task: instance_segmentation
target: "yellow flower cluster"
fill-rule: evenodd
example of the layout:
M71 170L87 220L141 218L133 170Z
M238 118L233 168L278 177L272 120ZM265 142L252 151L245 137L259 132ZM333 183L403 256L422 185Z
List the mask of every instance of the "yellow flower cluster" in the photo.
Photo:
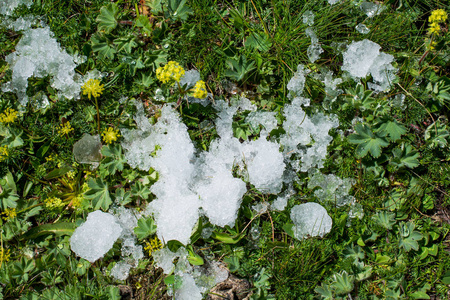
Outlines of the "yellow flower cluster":
M110 144L113 142L117 141L118 137L120 137L119 131L118 130L111 127L108 127L110 128L104 130L102 133L103 141L108 144Z
M6 249L2 247L0 249L0 266L1 264L1 263L9 261L10 256L10 252L9 249Z
M156 236L154 239L150 240L150 242L146 242L146 246L144 248L148 253L149 257L152 253L153 252L162 248L162 245L160 241Z
M75 130L71 127L70 122L66 122L62 124L61 123L58 129L58 134L61 135L68 135L71 131Z
M202 99L206 98L207 94L205 82L201 80L199 80L195 85L193 89L193 97L200 99Z
M72 198L71 204L70 204L73 209L77 209L81 207L82 200L84 199L83 194L78 194L78 195Z
M185 73L185 71L177 62L173 61L169 61L164 67L159 67L156 71L156 75L157 79L164 83L167 83L173 81L179 82L181 78Z
M7 159L9 154L8 147L6 146L1 146L0 149L0 162L1 162Z
M44 200L45 206L46 207L50 209L57 208L64 206L64 205L61 199L56 197L52 197Z
M90 79L82 85L83 95L88 95L89 101L93 95L94 98L100 97L99 96L103 93L104 87L105 86L100 84L100 80L96 79Z
M429 34L432 35L434 34L437 35L439 34L441 30L441 26L438 24L441 23L446 22L448 16L444 9L438 9L433 11L432 12L428 20L430 24L428 31Z
M14 218L17 216L17 213L15 208L9 208L11 209L7 209L3 212L1 214L5 216L3 217L1 217L5 220L13 219Z
M0 123L2 123L6 124L15 122L18 116L18 112L15 110L11 108L7 108L1 115L0 113Z

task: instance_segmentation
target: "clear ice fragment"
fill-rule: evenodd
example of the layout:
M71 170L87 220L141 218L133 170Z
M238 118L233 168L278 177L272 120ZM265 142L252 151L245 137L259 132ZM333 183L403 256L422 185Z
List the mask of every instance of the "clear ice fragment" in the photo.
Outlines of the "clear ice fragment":
M366 34L370 32L370 29L365 25L361 23L359 23L355 28L358 32L362 34Z
M91 164L95 164L100 161L102 157L100 152L102 145L100 139L98 135L92 136L89 134L85 133L80 140L75 143L73 147L73 152L75 159L78 163Z
M327 213L326 209L317 203L310 202L299 205L294 206L291 211L290 216L295 226L293 227L294 235L297 239L301 240L309 236L311 237L318 236L322 237L330 231L332 227L332 219Z

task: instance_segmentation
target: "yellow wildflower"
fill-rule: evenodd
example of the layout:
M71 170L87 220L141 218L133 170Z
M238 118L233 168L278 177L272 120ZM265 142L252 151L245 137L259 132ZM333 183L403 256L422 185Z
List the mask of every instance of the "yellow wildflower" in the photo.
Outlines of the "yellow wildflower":
M439 9L432 11L432 12L428 20L429 20L430 23L437 23L444 22L447 20L448 16L444 9Z
M439 33L441 30L441 28L439 24L437 23L431 23L429 28L428 31L428 32L430 35L435 34L439 34Z
M72 198L71 205L72 208L76 209L81 207L82 200L84 199L82 194L78 194L78 195Z
M162 245L160 241L156 236L154 239L150 240L150 242L146 241L146 245L144 248L144 250L148 251L148 255L150 256L154 250L155 251L158 250L162 248Z
M45 206L45 207L49 209L58 208L64 206L64 204L60 198L55 197L51 197L44 200Z
M75 130L71 127L70 122L67 121L59 126L58 130L58 134L61 135L68 135L71 131Z
M6 221L7 220L15 218L17 216L16 209L14 208L9 208L11 209L6 209L3 213L2 211L2 215L4 215L3 219Z
M76 174L76 172L74 171L70 171L66 173L67 177L72 178L70 179L74 179Z
M90 79L82 86L83 94L84 95L88 95L89 101L93 95L94 98L100 97L99 96L103 93L104 87L105 86L100 84L100 80L96 79Z
M108 127L110 128L104 130L102 133L103 141L108 144L110 144L115 141L117 141L118 137L120 137L119 131L118 130L111 127Z
M7 108L1 115L0 113L0 123L2 123L6 124L15 122L18 116L18 112L15 110L11 108Z
M173 61L169 61L164 67L159 67L156 71L156 76L161 82L165 83L169 82L173 80L179 82L181 78L185 73L185 71L177 62Z
M435 50L435 45L436 47L437 43L438 42L430 40L426 40L426 45L425 43L426 49L430 51Z
M195 85L193 89L193 97L200 99L202 99L206 98L207 94L205 82L201 80L199 80Z
M9 154L8 147L6 146L1 146L0 149L0 162L1 162L7 159Z
M6 249L2 247L0 249L0 266L1 264L1 263L9 261L10 255L10 250L8 249Z

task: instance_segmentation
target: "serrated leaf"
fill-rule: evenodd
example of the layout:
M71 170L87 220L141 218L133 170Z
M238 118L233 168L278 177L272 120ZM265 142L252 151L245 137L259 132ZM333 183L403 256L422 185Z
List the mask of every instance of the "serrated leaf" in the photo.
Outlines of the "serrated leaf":
M113 43L116 45L117 49L117 51L122 51L123 49L126 53L130 54L132 53L132 49L138 46L138 45L135 41L135 37L133 36L129 36L127 37L123 37L115 39Z
M356 133L349 136L348 139L350 143L357 144L356 152L359 157L364 157L370 152L375 159L381 155L381 148L389 145L389 143L384 136L385 135L384 131L379 131L374 133L368 126L360 124L356 124L355 129Z
M364 252L360 246L354 246L354 244L350 245L345 248L343 252L344 257L352 259L353 262L358 262L359 260L363 260L365 256Z
M105 176L110 175L114 175L118 171L122 171L126 162L126 160L122 152L122 147L118 144L114 145L102 146L101 153L106 157L101 161L100 168L100 173Z
M141 240L147 238L147 237L156 233L156 225L152 217L144 218L145 217L138 219L138 226L134 228L134 232L139 240Z
M9 208L15 208L17 205L17 203L16 203L19 198L19 196L10 189L8 189L4 188L0 194L0 207L2 211L4 211Z
M95 210L101 208L105 211L108 209L112 202L110 197L107 183L100 178L93 179L91 177L88 181L88 185L90 189L84 193L85 198L91 200L93 206Z
M151 34L152 32L152 26L148 17L144 15L140 15L136 20L135 25L137 27L142 28L142 31L147 34Z
M116 3L109 3L108 5L101 8L100 13L96 20L99 24L98 25L98 31L102 31L106 33L110 33L117 25L117 22L116 17L119 11L118 7Z
M267 35L254 32L249 35L245 42L245 47L246 47L250 49L256 49L262 52L267 52L270 48L272 44Z
M405 166L409 168L414 168L418 166L419 162L417 158L419 157L419 153L418 152L414 150L412 146L408 144L402 144L402 148L397 148L393 150L393 155L394 159L391 162L399 167L401 167Z
M392 229L392 226L396 223L395 218L395 214L384 211L382 211L373 216L373 218L379 225L388 230Z
M254 61L250 62L248 62L246 57L243 55L236 60L237 59L227 59L226 62L229 68L229 69L225 71L224 75L238 81L242 80L248 73L255 69L255 63Z
M98 57L101 59L106 59L113 60L114 58L115 53L118 52L114 48L110 46L110 41L103 36L98 34L94 34L91 38L92 49L94 52L98 52Z
M168 8L170 12L171 16L172 19L186 21L190 14L194 13L193 12L186 4L186 0L169 0L168 3Z
M415 230L414 231L415 225L411 220L410 222L409 222L405 224L404 223L400 224L400 230L401 236L399 242L399 246L404 248L406 252L409 252L413 248L416 252L419 248L418 241L422 239L423 235L419 232Z
M395 119L391 120L387 118L386 118L384 119L383 119L381 124L378 130L382 130L386 132L389 137L390 140L393 141L400 139L401 135L405 134L407 130L406 129L402 124L398 123Z

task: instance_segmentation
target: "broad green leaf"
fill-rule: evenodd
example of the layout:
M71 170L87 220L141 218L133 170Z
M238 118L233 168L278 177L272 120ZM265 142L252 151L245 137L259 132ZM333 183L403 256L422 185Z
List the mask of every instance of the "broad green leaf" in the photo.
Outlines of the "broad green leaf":
M150 7L153 14L157 14L163 11L162 10L161 0L145 0L145 4L149 7Z
M448 271L443 275L442 280L442 282L446 285L450 285L450 271Z
M195 253L191 245L190 245L186 248L189 254L187 258L190 263L190 264L198 266L204 264L204 262L203 258L199 255Z
M230 272L234 272L238 270L240 268L240 264L239 259L236 255L233 255L225 257L223 261L226 263L228 268Z
M117 25L117 19L116 21L117 14L119 10L118 7L116 3L109 3L108 5L101 8L100 13L97 18L96 20L99 24L98 25L98 31L102 31L106 33L110 33Z
M53 170L47 174L44 178L44 179L48 180L56 178L58 178L73 170L74 169L70 166L63 166L62 168L58 168Z
M114 56L117 51L113 48L115 47L110 46L110 42L107 38L103 36L98 34L94 34L91 38L92 49L94 52L98 52L98 57L101 59L106 59L113 60Z
M109 207L112 202L109 194L108 187L107 183L100 178L94 179L90 178L88 181L88 185L90 189L84 193L85 198L91 200L95 210L101 208L106 211Z
M170 12L172 20L179 20L186 21L190 14L194 13L193 12L186 4L187 0L168 0L168 8Z
M22 235L20 237L21 240L31 240L43 235L48 235L53 234L57 236L68 235L72 235L77 226L75 223L63 222L52 224L46 224L38 226L32 228Z
M245 237L245 235L238 235L232 236L228 234L224 233L219 233L213 232L211 237L218 240L222 241L223 243L230 244L234 244L238 243L241 239Z
M135 37L133 36L126 36L128 37L123 37L115 39L113 43L116 45L117 49L117 51L121 51L124 50L127 54L131 54L132 53L132 49L138 46L138 45L135 41Z
M344 249L343 254L345 258L351 258L353 262L358 262L359 260L363 260L365 256L364 252L360 246L354 246L354 244L351 244Z
M391 162L393 164L397 166L397 167L401 167L405 166L409 168L414 168L418 166L419 166L419 162L417 158L419 157L419 153L413 149L411 145L402 143L401 148L397 148L393 150L393 158Z
M146 238L151 235L155 234L156 232L156 225L152 217L145 218L143 217L138 220L138 226L134 228L134 232L139 240L142 240Z
M331 300L335 299L333 296L333 290L329 285L325 284L321 285L323 286L317 287L316 287L314 291L319 294L324 300Z
M233 79L234 80L239 81L243 79L247 74L255 69L255 63L253 60L252 62L248 62L246 57L244 56L246 55L242 55L237 59L227 59L226 62L229 68L229 69L225 71L224 75Z
M256 49L262 52L267 52L270 48L272 44L267 35L254 32L249 35L245 42L245 47L246 47L250 49Z
M375 159L381 155L381 148L389 145L389 143L384 136L386 132L380 131L374 133L368 126L360 124L356 124L355 129L356 133L349 136L348 139L350 143L357 144L356 152L359 157L364 157L370 152Z
M152 26L148 17L144 15L140 15L136 20L135 25L137 27L142 28L143 33L150 34L152 33Z
M380 121L382 122L378 130L382 130L386 132L389 137L390 140L393 141L400 139L401 135L405 134L407 130L406 129L403 125L399 123L394 119L395 120L390 120L389 118L385 118Z
M122 152L122 149L119 143L115 145L102 146L101 152L105 157L100 164L100 170L101 174L105 176L110 175L114 175L118 171L122 171L126 162L126 160Z
M341 273L334 274L333 279L334 277L334 282L331 284L334 288L337 294L340 295L344 295L350 293L353 289L354 276L353 275L349 275L346 271L342 271Z
M379 225L388 230L392 229L392 226L396 223L395 219L395 215L394 213L390 213L385 211L382 211L373 216L373 218Z
M2 211L3 211L9 208L15 208L17 205L17 201L19 198L19 196L10 189L3 188L2 192L0 194L0 207Z
M416 252L419 248L418 241L422 239L423 235L419 232L415 230L414 231L415 225L412 221L408 221L410 222L400 224L400 235L399 246L402 247L408 252L413 248Z

